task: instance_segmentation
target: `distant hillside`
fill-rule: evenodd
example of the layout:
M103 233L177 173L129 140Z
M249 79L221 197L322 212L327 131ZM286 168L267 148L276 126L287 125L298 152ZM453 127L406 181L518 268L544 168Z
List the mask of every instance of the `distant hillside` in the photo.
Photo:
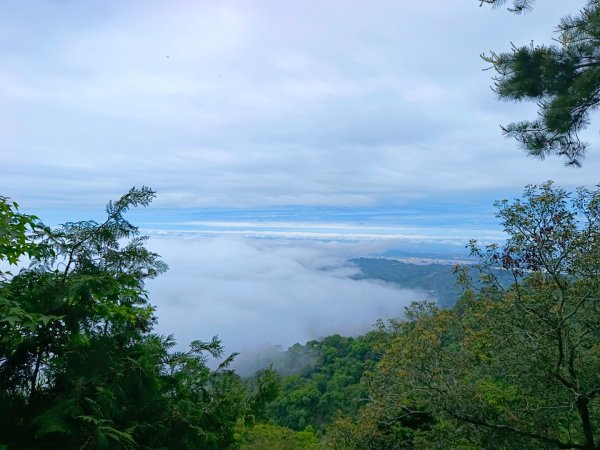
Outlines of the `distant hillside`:
M368 258L363 257L349 260L363 272L353 278L358 279L373 279L393 283L403 288L408 288L420 291L423 296L414 300L428 300L437 302L440 306L449 307L454 305L461 292L456 283L456 278L451 272L452 264L442 264L438 263L428 264L417 264L402 262L397 260L384 258Z
M414 300L426 300L433 301L444 307L453 307L461 293L461 289L456 282L456 278L452 272L453 263L442 264L436 261L430 264L422 262L417 264L386 258L370 258L362 257L349 260L361 270L361 274L353 276L357 279L364 279L379 280L392 283L402 288L412 289L419 292L420 296ZM497 270L493 271L501 285L508 286L514 282L513 278L507 271ZM477 287L477 272L473 271L472 276ZM460 261L461 266L466 265L464 261Z

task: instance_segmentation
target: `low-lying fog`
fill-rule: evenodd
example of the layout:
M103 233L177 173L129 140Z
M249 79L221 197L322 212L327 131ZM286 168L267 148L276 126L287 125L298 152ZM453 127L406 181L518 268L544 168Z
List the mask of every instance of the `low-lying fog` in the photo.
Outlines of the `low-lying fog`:
M355 280L350 277L358 271L347 263L348 258L381 251L390 243L374 242L331 242L281 239L258 239L226 236L222 237L152 237L150 248L162 255L170 270L148 284L151 302L157 306L158 332L175 335L179 344L184 345L195 339L207 340L216 334L223 340L227 353L237 351L251 355L262 349L277 345L286 348L292 344L332 334L353 335L368 331L379 318L385 319L400 316L405 305L418 298L418 293L367 280Z

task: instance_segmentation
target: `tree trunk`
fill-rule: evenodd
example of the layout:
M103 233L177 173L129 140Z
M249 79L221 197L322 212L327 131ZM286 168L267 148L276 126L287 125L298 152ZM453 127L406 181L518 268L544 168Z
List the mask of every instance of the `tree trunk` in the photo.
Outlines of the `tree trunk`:
M584 432L586 449L594 450L596 447L594 437L593 429L590 418L588 406L589 400L587 397L579 397L576 402L577 409L581 419L583 434Z

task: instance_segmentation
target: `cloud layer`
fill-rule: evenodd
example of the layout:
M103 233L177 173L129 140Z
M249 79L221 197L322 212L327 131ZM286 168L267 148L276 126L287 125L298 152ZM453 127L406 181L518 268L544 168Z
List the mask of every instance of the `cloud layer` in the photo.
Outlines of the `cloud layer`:
M158 206L177 208L216 206L259 207L278 205L385 205L445 195L461 196L493 190L519 190L524 184L552 178L562 184L596 183L599 152L593 152L582 170L566 170L558 160L532 161L499 135L498 124L535 115L532 105L500 104L489 89L490 77L478 55L489 49L507 49L511 43L549 42L559 17L575 10L577 5L556 0L541 2L532 13L519 18L504 11L477 7L477 0L387 1L378 2L333 0L327 2L161 1L155 0L63 2L39 0L3 4L0 19L0 132L0 163L3 169L0 190L30 208L80 207L100 204L125 192L132 185L148 184L160 192Z
M180 344L185 345L195 339L208 339L214 335L220 335L228 351L252 352L261 347L275 345L286 347L295 343L333 334L352 335L368 331L377 320L401 316L405 305L419 298L418 292L398 289L374 282L354 280L349 277L357 272L346 264L347 258L379 251L385 244L370 242L354 243L250 239L226 237L204 238L172 238L152 238L150 246L161 254L170 266L170 271L148 284L151 302L156 305L159 320L158 331L175 334Z

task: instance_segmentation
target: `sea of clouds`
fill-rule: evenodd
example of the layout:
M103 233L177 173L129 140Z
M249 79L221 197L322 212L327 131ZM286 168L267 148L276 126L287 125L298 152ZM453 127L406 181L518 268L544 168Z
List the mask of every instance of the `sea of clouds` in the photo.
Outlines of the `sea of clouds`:
M285 348L296 343L333 334L354 335L369 331L378 319L387 319L401 316L406 305L419 298L419 293L373 281L352 279L359 271L347 262L348 258L381 252L389 243L379 241L353 242L283 239L260 239L236 236L199 237L195 236L170 236L166 237L151 237L150 248L159 253L170 266L170 270L148 284L151 302L157 307L158 324L157 331L166 334L174 334L182 347L194 339L208 340L216 334L221 338L227 352L242 352L241 356L254 354L260 349L278 346Z

